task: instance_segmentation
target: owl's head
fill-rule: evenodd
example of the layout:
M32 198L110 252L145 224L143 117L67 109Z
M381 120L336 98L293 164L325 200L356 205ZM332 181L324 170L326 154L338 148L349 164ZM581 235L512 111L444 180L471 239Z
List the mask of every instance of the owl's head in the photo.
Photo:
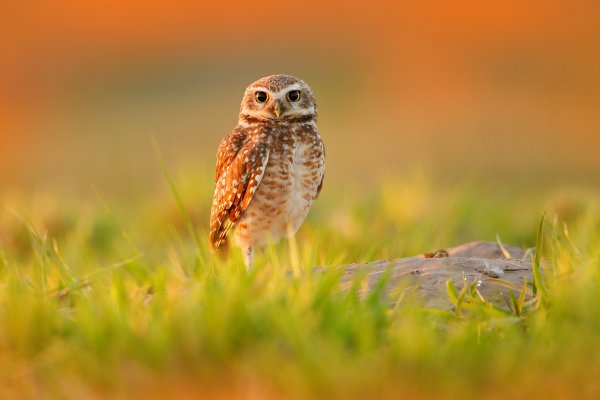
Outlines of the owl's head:
M311 89L305 82L292 76L281 74L264 77L260 79L248 86L246 90L241 104L240 119L277 120L295 119L299 117L311 117L316 118L317 112L315 99Z

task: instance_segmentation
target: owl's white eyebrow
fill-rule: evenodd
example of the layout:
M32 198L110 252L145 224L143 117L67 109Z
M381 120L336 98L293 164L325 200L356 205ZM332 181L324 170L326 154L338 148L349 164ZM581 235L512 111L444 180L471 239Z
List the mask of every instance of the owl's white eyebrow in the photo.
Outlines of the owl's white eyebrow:
M281 94L286 93L292 90L299 90L304 88L301 84L297 83L294 84L289 86L288 86L281 90L277 92L273 92L266 88L262 87L253 87L252 90L255 91L264 91L270 93L274 97L279 97Z

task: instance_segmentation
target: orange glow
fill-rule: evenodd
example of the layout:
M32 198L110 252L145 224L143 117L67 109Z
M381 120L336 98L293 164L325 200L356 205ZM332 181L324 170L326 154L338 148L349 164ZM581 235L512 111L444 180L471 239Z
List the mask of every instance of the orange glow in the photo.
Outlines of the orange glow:
M74 89L86 83L86 77L118 75L120 71L151 69L158 65L183 65L198 57L206 64L222 65L231 60L233 74L245 54L263 62L293 48L299 48L304 56L313 54L312 64L338 62L340 68L358 66L362 98L377 99L377 107L369 110L355 126L385 111L387 120L379 123L391 126L400 114L409 116L407 122L435 144L438 126L462 126L476 124L478 118L488 118L492 126L510 122L528 132L534 143L537 135L549 141L548 149L562 155L564 162L584 160L585 166L600 170L600 162L591 148L600 146L600 51L600 3L589 1L481 1L329 2L309 1L298 7L282 2L247 2L147 1L141 2L57 0L6 2L0 6L0 94L0 145L4 171L9 160L27 156L24 149L41 141L48 120L62 109ZM457 131L451 139L461 143L472 141L472 136Z

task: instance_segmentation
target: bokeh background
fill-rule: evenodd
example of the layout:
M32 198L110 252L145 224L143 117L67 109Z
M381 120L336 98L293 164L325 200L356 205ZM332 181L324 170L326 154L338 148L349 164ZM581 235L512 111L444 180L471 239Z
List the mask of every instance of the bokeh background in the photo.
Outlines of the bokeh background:
M600 2L592 0L464 1L275 2L129 1L0 1L0 175L2 191L12 189L86 194L96 190L106 196L142 194L165 182L150 139L155 137L171 169L211 177L215 152L221 138L235 126L243 89L256 78L275 73L287 73L301 77L313 87L319 103L319 125L328 149L327 176L332 185L363 185L421 170L451 182L473 178L488 181L551 185L596 185L600 180Z

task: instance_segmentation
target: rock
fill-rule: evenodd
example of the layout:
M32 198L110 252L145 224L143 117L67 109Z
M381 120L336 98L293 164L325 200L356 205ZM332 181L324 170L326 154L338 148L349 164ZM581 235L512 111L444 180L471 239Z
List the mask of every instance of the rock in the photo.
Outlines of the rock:
M449 256L454 257L476 258L493 259L506 259L504 253L498 243L496 242L475 241L451 248L446 250ZM504 248L508 253L512 259L523 259L525 255L525 251L519 247L513 246L504 246Z
M400 288L406 293L412 294L427 307L450 309L454 306L448 297L446 282L451 279L459 292L465 284L469 285L474 283L480 295L486 300L504 308L508 308L509 291L512 290L517 298L525 283L532 282L532 267L530 258L521 248L506 245L504 249L511 258L506 257L504 251L497 243L479 241L419 256L390 260L384 260L361 264L353 264L346 267L342 279L342 287L350 287L357 276L363 276L367 283L366 288L371 289L388 272L387 292ZM527 288L527 298L532 298L532 290Z

